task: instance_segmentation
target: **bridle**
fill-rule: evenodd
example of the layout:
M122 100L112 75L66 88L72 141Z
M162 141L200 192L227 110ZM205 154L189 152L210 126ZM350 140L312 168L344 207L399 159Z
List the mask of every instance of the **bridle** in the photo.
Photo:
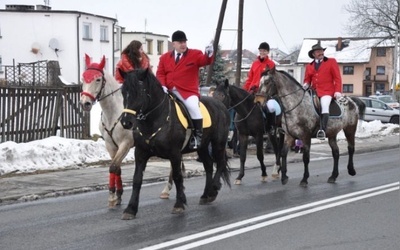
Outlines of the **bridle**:
M234 109L243 103L251 96L252 96L252 93L248 93L246 97L244 98L239 102L232 106L230 105L231 101L231 98L229 94L229 88L225 95L227 99L228 97L228 106L231 106L228 108L228 112L229 111L233 109ZM256 104L254 104L252 108L245 117L239 120L236 120L235 123L241 122L247 119L252 113L256 106Z
M102 96L102 92L104 91L106 81L105 79L103 70L101 70L97 68L87 68L87 70L94 70L100 72L102 75L101 83L101 87L100 90L96 96L93 96L91 93L84 91L81 92L81 96L85 96L89 97L92 101L93 103L96 101L100 102L101 101L111 95L112 95L118 91L122 90L119 88L104 96Z

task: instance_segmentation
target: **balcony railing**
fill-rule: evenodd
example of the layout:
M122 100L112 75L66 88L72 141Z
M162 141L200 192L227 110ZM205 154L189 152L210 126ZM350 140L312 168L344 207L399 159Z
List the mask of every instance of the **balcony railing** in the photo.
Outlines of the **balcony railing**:
M374 75L374 81L386 81L387 83L388 79L388 75Z

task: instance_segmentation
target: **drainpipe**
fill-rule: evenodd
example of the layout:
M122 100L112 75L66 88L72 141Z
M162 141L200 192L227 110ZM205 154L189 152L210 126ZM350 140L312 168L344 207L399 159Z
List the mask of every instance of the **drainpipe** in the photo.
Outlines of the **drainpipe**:
M80 25L79 21L81 17L81 13L79 13L79 15L77 17L77 60L78 70L78 74L77 78L78 80L77 84L79 84L80 78Z
M112 53L112 72L115 72L116 68L115 67L115 60L114 62L115 56L114 57L115 52L115 48L114 50L115 44L115 39L114 32L116 24L117 21L113 21L112 30L112 49L111 47ZM116 32L116 35L118 35L118 32Z

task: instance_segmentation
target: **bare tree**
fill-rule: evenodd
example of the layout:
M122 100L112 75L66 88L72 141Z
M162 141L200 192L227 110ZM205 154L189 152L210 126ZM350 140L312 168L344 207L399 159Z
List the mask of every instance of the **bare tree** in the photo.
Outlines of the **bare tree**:
M362 37L369 37L373 36L378 37L382 37L386 39L396 38L396 33L399 29L400 13L400 0L352 0L349 4L345 6L345 10L350 14L349 23L345 29L350 33Z

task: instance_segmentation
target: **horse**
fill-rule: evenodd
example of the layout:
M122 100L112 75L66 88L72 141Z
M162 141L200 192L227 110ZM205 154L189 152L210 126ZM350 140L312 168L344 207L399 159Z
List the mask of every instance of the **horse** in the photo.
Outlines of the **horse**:
M127 130L123 128L120 122L120 118L123 108L123 98L120 90L122 85L117 82L115 78L104 70L105 62L105 57L103 57L100 63L92 63L89 56L85 54L86 69L82 75L82 89L80 103L83 110L89 112L96 101L100 104L102 110L101 117L99 124L100 132L105 142L106 148L112 160L109 167L109 197L108 199L109 207L114 207L121 204L122 200L123 186L121 176L121 164L123 160L134 145L134 138L131 130ZM169 192L172 187L172 177L170 173L169 179L159 198L166 199L169 197ZM186 171L182 162L182 172Z
M150 157L157 156L169 160L171 164L176 191L176 201L172 210L173 215L183 213L187 202L183 184L183 179L179 168L183 154L196 151L189 148L187 144L192 131L187 124L190 120L184 109L180 109L175 99L171 95L164 92L160 83L153 73L148 70L138 69L127 73L121 72L125 79L122 88L122 93L124 100L124 108L121 123L125 129L132 129L135 121L137 127L134 136L136 145L135 152L135 170L133 179L132 192L127 208L123 211L122 220L134 219L138 211L139 201L139 196L143 178L143 173ZM225 149L228 137L230 119L228 111L221 102L211 97L201 97L200 101L208 109L209 119L203 114L203 134L201 146L197 150L198 155L202 161L206 176L204 191L200 198L199 205L209 204L215 200L222 185L220 178L230 187L230 175L228 162ZM216 162L216 171L213 177L213 170L214 162ZM211 156L209 150L209 144L211 144ZM183 114L186 119L181 119Z
M213 96L223 102L228 109L234 109L237 113L234 121L238 131L240 148L240 170L238 176L236 177L235 184L240 185L245 174L244 171L245 168L246 154L248 146L248 140L249 136L253 136L255 139L257 154L257 159L259 160L261 168L261 181L265 182L267 178L266 167L264 163L264 155L263 148L264 134L267 134L273 147L275 155L275 163L273 167L272 174L272 178L279 178L280 158L280 149L283 143L283 134L275 133L275 135L266 132L266 125L264 115L261 106L258 102L255 102L255 95L243 89L233 85L230 85L228 79L222 84L218 84ZM277 125L279 125L279 116Z
M287 72L274 69L269 69L262 73L260 84L260 92L264 93L268 96L276 96L281 105L283 114L282 121L282 127L285 132L285 138L284 145L281 152L282 159L281 172L281 182L284 186L288 181L287 170L287 154L295 139L300 139L303 143L303 153L304 173L299 186L305 187L308 185L310 154L311 140L316 134L320 127L320 116L317 112L314 103L314 94L309 90L304 90L302 85ZM362 117L365 111L365 106L362 101L357 98L345 96L330 104L333 111L333 104L337 103L337 108L340 112L334 115L330 111L330 117L327 125L326 134L330 148L331 147L333 159L333 171L328 179L328 183L335 183L339 173L338 167L339 159L339 149L337 143L337 135L342 129L347 140L349 160L347 166L348 174L352 176L356 175L356 171L354 167L353 158L355 147L355 136L359 118Z

